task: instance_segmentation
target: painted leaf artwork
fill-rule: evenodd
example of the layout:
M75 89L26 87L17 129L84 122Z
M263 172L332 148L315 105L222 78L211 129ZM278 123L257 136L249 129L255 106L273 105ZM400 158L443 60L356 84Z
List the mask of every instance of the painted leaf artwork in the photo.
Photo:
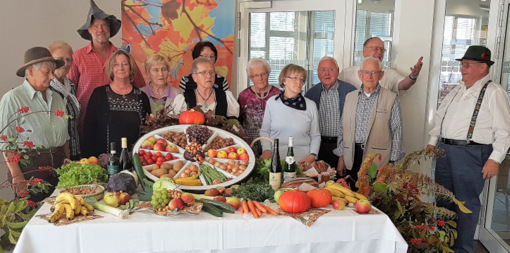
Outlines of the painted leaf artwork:
M231 84L231 77L234 46L235 0L121 0L123 45L129 44L131 48L131 53L141 71L145 76L144 62L149 55L160 54L167 57L170 64L170 74L168 83L177 88L182 77L190 74L192 62L192 51L196 43L202 41L209 41L214 44L218 52L217 61L215 65L217 73L227 78L229 84Z

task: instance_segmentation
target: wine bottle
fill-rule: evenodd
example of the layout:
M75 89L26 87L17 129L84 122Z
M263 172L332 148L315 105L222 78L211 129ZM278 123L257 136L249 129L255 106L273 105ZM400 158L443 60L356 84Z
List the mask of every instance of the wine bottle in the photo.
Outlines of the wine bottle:
M293 145L293 136L289 137L287 154L286 156L284 170L284 181L286 181L290 179L296 178L296 176L297 168L294 156Z
M116 144L115 142L111 142L110 145L110 155L108 159L107 168L107 173L109 178L114 175L118 173L119 173L119 158L116 151Z
M119 169L122 171L122 170L126 170L131 171L132 167L132 163L130 158L129 156L129 152L127 148L127 138L123 137L122 139L121 137L122 147L120 155Z
M269 183L274 190L275 190L279 189L282 182L282 174L283 172L280 159L279 150L279 141L278 139L274 139L274 146L272 156L271 165L269 175Z

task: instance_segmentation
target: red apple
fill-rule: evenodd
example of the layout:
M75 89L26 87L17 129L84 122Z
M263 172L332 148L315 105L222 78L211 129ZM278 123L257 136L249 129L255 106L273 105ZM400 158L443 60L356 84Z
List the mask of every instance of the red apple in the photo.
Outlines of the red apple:
M239 155L238 158L238 159L248 161L249 159L249 157L247 153L243 153Z
M128 202L131 198L131 197L128 193L124 192L121 192L119 198L121 206L122 205Z
M216 196L220 195L220 193L218 189L214 188L211 188L209 189L204 192L205 197L206 196Z
M195 199L193 195L189 193L183 193L181 196L182 201L186 204L188 205L192 205L194 203Z
M356 202L355 208L357 212L362 214L364 213L368 213L371 209L371 204L368 200L362 199L361 199Z
M228 154L228 159L237 159L238 157L237 153L233 152L232 152Z
M207 153L208 156L211 157L215 157L219 154L218 153L215 149L209 149Z
M227 153L236 153L237 151L238 150L234 147L228 147L226 150Z
M213 200L221 202L226 202L226 198L223 196L215 196Z
M166 149L166 145L165 145L161 143L157 143L153 145L155 146L154 147L153 149L157 151L165 151Z
M226 202L228 204L235 208L237 210L241 204L241 201L236 197L231 197L227 199Z
M345 207L345 203L346 205L345 201L340 200L336 199L338 200L333 200L332 205L333 209L338 210L343 210Z
M178 153L179 151L176 145L172 144L168 144L166 147L166 152Z
M183 207L183 201L179 198L175 198L171 200L168 205L171 210L176 210L174 209L181 210Z

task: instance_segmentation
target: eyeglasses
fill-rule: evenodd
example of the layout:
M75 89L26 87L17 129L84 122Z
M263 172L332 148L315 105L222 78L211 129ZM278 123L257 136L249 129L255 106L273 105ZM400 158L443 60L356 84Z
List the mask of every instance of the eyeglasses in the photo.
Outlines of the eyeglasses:
M201 55L199 57L213 60L217 57L214 55Z
M360 70L360 72L361 74L366 76L371 75L369 76L375 75L380 73L382 71L374 71Z
M200 72L195 72L195 74L204 76L208 75L213 76L215 75L215 72L213 71L202 71Z
M483 64L485 63L477 62L462 62L461 65L462 68L470 68L471 65L479 64Z
M54 59L57 60L63 61L68 63L72 63L73 61L73 59L71 58L66 58L58 57Z
M262 77L263 78L267 76L269 74L265 72L264 73L256 74L248 76L252 79L258 78Z
M298 77L293 77L287 76L285 77L294 81L298 81L298 80L303 83L307 82L306 81L305 79Z
M375 51L380 51L384 53L385 51L386 53L386 49L382 47L370 46L371 47L367 47L365 48L371 49Z

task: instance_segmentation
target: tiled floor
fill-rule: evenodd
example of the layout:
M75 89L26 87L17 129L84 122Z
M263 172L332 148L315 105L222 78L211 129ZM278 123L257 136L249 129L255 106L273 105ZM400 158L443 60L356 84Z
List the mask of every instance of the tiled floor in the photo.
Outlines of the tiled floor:
M474 245L473 253L489 253L489 251L479 242L481 241L475 240Z

